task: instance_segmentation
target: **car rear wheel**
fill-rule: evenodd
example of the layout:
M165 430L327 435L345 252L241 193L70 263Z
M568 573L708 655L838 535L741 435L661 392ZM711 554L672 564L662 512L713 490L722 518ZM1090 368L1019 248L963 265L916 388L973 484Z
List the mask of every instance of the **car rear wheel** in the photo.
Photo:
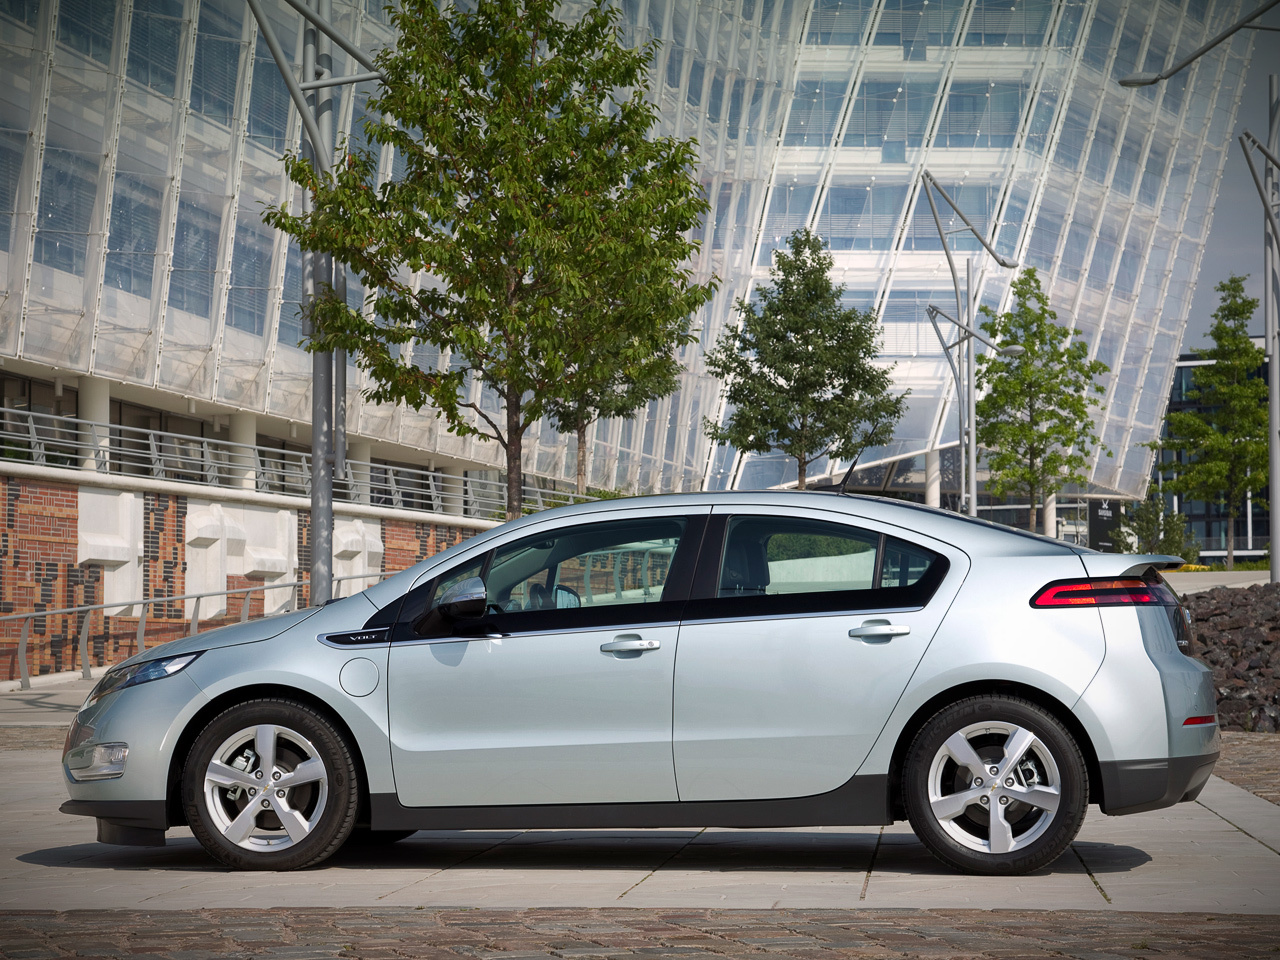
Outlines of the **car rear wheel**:
M1082 825L1088 801L1087 769L1079 746L1061 723L1047 711L1028 701L1006 696L982 696L962 700L941 710L920 729L906 756L903 786L909 820L916 834L935 857L955 869L976 874L1024 874L1051 863L1067 849Z
M263 699L233 706L212 720L196 738L183 773L183 802L192 832L212 857L235 869L288 870L314 865L330 856L352 833L358 804L356 766L349 746L330 721L308 706L282 699Z

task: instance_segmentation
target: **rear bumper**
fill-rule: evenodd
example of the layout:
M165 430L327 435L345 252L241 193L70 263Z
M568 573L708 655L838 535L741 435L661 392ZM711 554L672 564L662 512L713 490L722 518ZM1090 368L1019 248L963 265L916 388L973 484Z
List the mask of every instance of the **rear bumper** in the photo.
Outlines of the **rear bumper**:
M1099 764L1103 787L1102 812L1113 817L1169 807L1179 802L1195 800L1211 774L1220 753L1135 761L1104 761Z

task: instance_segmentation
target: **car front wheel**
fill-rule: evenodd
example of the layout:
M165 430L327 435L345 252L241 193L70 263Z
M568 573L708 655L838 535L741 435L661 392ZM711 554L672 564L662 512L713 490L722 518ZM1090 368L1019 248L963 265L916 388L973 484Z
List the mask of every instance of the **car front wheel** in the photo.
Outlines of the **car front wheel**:
M957 870L979 874L1024 874L1051 863L1067 849L1082 825L1088 801L1087 769L1079 745L1059 721L1044 709L1023 699L1001 696L984 696L965 699L942 709L921 728L907 753L902 786L912 830L937 859Z
M198 736L187 759L183 777L183 805L194 836L214 858L235 869L288 870L314 865L331 855L352 833L358 804L356 765L345 739L329 720L308 706L283 699L261 699L233 706L213 719Z

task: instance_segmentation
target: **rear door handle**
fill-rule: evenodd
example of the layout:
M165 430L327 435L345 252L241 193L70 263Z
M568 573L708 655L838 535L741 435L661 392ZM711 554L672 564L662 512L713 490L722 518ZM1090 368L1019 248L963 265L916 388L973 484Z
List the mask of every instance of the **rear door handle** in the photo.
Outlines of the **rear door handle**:
M848 637L860 639L872 643L884 643L895 637L909 635L910 627L904 624L893 624L884 619L871 619L863 622L861 626L849 630Z
M645 639L637 635L622 635L609 642L602 644L600 650L607 653L632 652L643 652L660 648L660 641L653 639Z

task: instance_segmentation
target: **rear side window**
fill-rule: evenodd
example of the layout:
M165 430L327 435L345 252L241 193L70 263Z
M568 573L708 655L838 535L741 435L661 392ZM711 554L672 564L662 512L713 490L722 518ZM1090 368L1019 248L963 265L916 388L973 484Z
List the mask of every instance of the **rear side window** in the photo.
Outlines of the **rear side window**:
M701 610L689 616L718 615L747 616L792 613L828 612L893 607L919 607L925 605L947 572L948 561L936 552L900 539L850 525L794 517L742 516L730 518L725 528L713 596L694 601Z

